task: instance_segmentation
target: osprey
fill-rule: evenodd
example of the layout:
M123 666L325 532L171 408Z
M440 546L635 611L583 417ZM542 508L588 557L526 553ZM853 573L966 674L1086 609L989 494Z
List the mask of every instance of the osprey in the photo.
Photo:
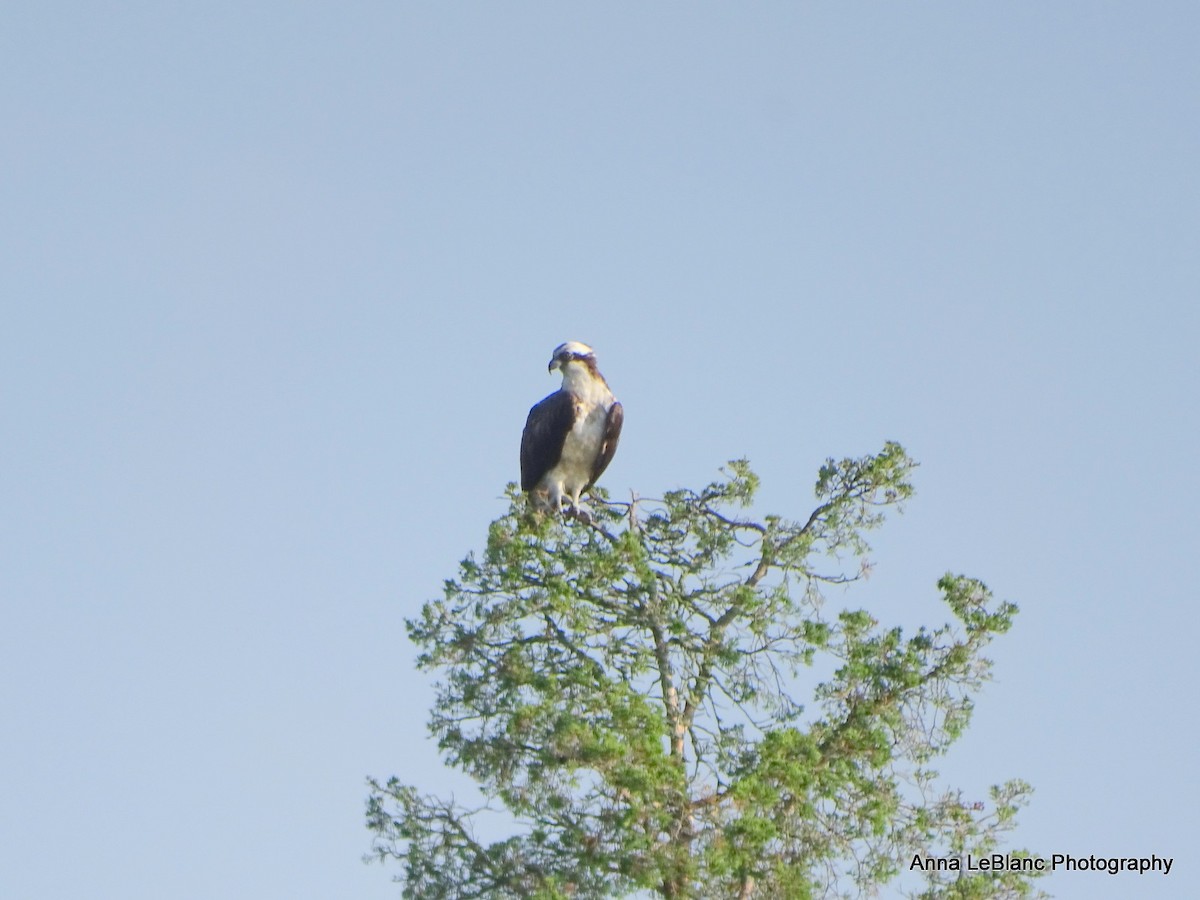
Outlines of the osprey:
M559 511L565 498L570 503L567 510L579 516L580 495L595 483L614 457L623 422L623 409L612 393L598 369L592 347L570 340L556 348L548 367L548 371L561 370L563 378L562 388L531 407L522 436L520 454L522 490L531 493L535 508Z

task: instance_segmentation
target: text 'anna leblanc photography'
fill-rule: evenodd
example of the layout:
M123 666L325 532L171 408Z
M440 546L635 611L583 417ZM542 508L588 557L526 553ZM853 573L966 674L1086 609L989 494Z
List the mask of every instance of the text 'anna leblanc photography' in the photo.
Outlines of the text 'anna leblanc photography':
M1145 874L1154 873L1169 875L1174 859L1153 855L1149 857L1110 857L1093 855L1081 856L1066 854L1054 854L1049 857L1029 856L1012 856L998 853L984 856L959 856L937 857L914 854L908 870L935 871L1033 871L1039 872L1068 871L1093 871L1116 875L1124 873Z

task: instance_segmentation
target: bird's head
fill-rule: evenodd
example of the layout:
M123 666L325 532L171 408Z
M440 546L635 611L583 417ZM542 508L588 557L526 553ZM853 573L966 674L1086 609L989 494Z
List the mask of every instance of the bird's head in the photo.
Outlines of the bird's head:
M557 369L566 372L566 366L573 361L582 361L586 363L590 362L592 368L595 364L595 355L593 349L585 344L575 341L569 341L558 346L555 350L548 366L548 371L553 372Z

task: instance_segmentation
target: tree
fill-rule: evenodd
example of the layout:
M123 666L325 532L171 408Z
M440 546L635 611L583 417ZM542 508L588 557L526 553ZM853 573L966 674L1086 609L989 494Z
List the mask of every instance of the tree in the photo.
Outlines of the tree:
M931 764L967 727L974 693L990 675L984 647L1010 627L1017 607L995 601L983 582L948 573L937 584L956 622L905 636L862 609L829 610L823 587L855 581L866 572L867 533L910 496L913 462L897 443L889 443L876 456L826 461L816 481L817 507L803 520L746 517L759 482L745 460L733 461L706 488L670 491L660 501L600 502L590 520L532 514L512 484L509 512L491 524L483 557L468 556L443 594L406 623L422 669L441 675L430 727L447 762L477 780L485 805L474 810L424 794L399 780L371 780L367 815L377 857L401 860L405 898L593 898L637 895L670 898L800 898L862 895L889 881L922 898L1036 897L1027 872L910 872L912 858L992 854L1031 790L1019 781L993 788L990 806L937 787ZM492 841L479 835L489 829L506 834ZM795 699L807 683L808 707Z

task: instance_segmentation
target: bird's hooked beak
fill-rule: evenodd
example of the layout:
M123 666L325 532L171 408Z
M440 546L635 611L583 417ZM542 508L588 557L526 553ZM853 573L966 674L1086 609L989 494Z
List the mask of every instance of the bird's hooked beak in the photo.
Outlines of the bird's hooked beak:
M557 357L555 357L549 362L548 367L548 373L552 373L556 370L561 369L562 365L562 361Z

